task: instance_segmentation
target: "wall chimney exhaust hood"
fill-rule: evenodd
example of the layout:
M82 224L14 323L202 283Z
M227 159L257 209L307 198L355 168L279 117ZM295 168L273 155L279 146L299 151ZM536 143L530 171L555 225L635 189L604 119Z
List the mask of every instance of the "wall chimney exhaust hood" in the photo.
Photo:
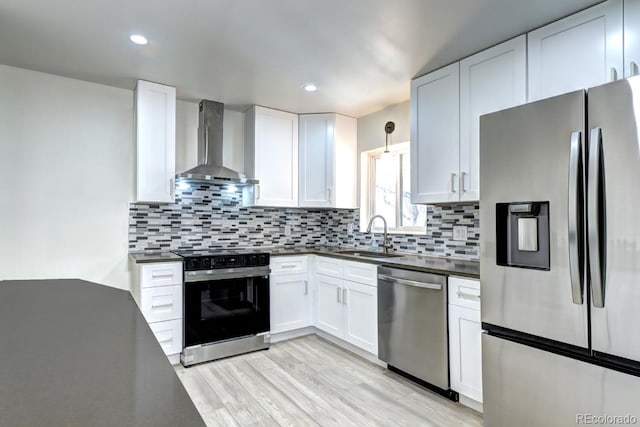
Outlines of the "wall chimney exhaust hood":
M248 178L243 174L223 166L223 128L224 104L208 100L200 100L199 107L198 148L198 166L176 175L177 179L188 180L207 181L217 183L226 183L238 186L253 186L259 184L257 180Z

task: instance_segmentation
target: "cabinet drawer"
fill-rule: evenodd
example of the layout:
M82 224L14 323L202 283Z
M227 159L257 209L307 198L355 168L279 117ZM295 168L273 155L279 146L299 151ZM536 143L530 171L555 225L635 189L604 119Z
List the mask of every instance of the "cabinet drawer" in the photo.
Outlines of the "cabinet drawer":
M344 279L347 280L361 283L372 286L377 286L377 265L368 263L353 262L349 261L344 261Z
M182 262L173 262L169 263L158 263L142 264L140 278L142 288L160 286L181 285L183 282L182 270L183 272Z
M182 319L182 293L183 288L182 285L147 288L141 290L141 298L140 302L141 310L146 319L149 323L169 320Z
M344 269L344 261L335 258L325 257L316 257L316 267L315 272L319 274L323 274L335 277L342 278Z
M162 322L150 323L149 325L159 343L164 351L166 355L170 355L180 353L182 349L182 319L178 319Z
M449 304L455 305L480 311L480 283L478 280L458 278L459 277L449 277L448 290Z
M271 271L271 275L307 273L308 269L308 256L280 256L278 257L272 257L270 263Z

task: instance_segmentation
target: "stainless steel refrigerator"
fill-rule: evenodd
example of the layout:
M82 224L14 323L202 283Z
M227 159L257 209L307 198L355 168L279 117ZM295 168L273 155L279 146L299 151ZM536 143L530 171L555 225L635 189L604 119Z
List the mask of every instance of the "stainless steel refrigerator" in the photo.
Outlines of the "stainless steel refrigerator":
M640 422L640 76L585 90L578 91L483 116L480 121L481 314L483 329L483 395L485 426L563 426L606 421L610 423Z

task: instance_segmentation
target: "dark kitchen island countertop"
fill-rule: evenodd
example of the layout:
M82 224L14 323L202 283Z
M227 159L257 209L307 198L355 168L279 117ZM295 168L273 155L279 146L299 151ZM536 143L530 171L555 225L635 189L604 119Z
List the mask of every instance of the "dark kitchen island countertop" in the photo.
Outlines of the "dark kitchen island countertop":
M204 422L189 397L129 292L81 280L48 280L0 281L0 426L204 426Z

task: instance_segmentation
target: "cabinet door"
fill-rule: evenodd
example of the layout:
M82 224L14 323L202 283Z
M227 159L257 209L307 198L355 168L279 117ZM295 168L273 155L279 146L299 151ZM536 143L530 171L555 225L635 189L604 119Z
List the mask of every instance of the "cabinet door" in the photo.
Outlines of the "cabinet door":
M623 32L622 0L610 0L528 33L529 102L584 88L595 86L623 77Z
M256 203L261 206L270 206L293 207L298 206L298 116L290 113L268 109L261 107L256 107L255 120L255 142L254 146L255 166L255 177L260 181L256 190Z
M332 207L333 175L334 131L335 125L334 115L327 114L300 115L299 138L299 207Z
M339 338L344 338L344 313L342 280L337 278L318 274L320 275L316 275L315 283L317 295L316 327Z
M345 314L346 318L345 333L345 340L377 356L378 352L378 345L377 341L378 337L377 296L377 288L372 286L364 285L360 283L345 281L344 286L346 290L344 293L343 302L346 308Z
M140 307L145 318L149 323L169 320L182 319L183 315L183 285L176 285L174 286L168 286L145 288L141 289Z
M482 332L480 316L480 311L449 304L449 339L451 388L456 391L478 402L482 402L482 361L481 342Z
M182 330L183 320L180 319L160 322L150 323L149 326L162 348L166 355L179 354L183 349Z
M411 191L412 203L425 203L459 201L458 186L459 152L459 63L456 63L411 81L411 139L410 143L411 171Z
M270 278L270 308L271 332L274 333L288 331L309 326L310 312L310 292L307 274L289 274L287 275L272 275Z
M479 116L526 103L526 35L515 38L465 59L460 62L460 168L459 183L461 200L468 201L479 200Z
M344 261L337 258L325 257L317 256L315 264L315 273L331 276L338 278L342 278L344 271Z
M174 202L175 170L175 132L176 110L176 95L175 88L144 81L138 81L135 94L136 106L136 173L137 177L136 198L137 202L163 202L170 203Z
M640 74L640 2L636 0L624 0L624 59L625 77L629 77Z

